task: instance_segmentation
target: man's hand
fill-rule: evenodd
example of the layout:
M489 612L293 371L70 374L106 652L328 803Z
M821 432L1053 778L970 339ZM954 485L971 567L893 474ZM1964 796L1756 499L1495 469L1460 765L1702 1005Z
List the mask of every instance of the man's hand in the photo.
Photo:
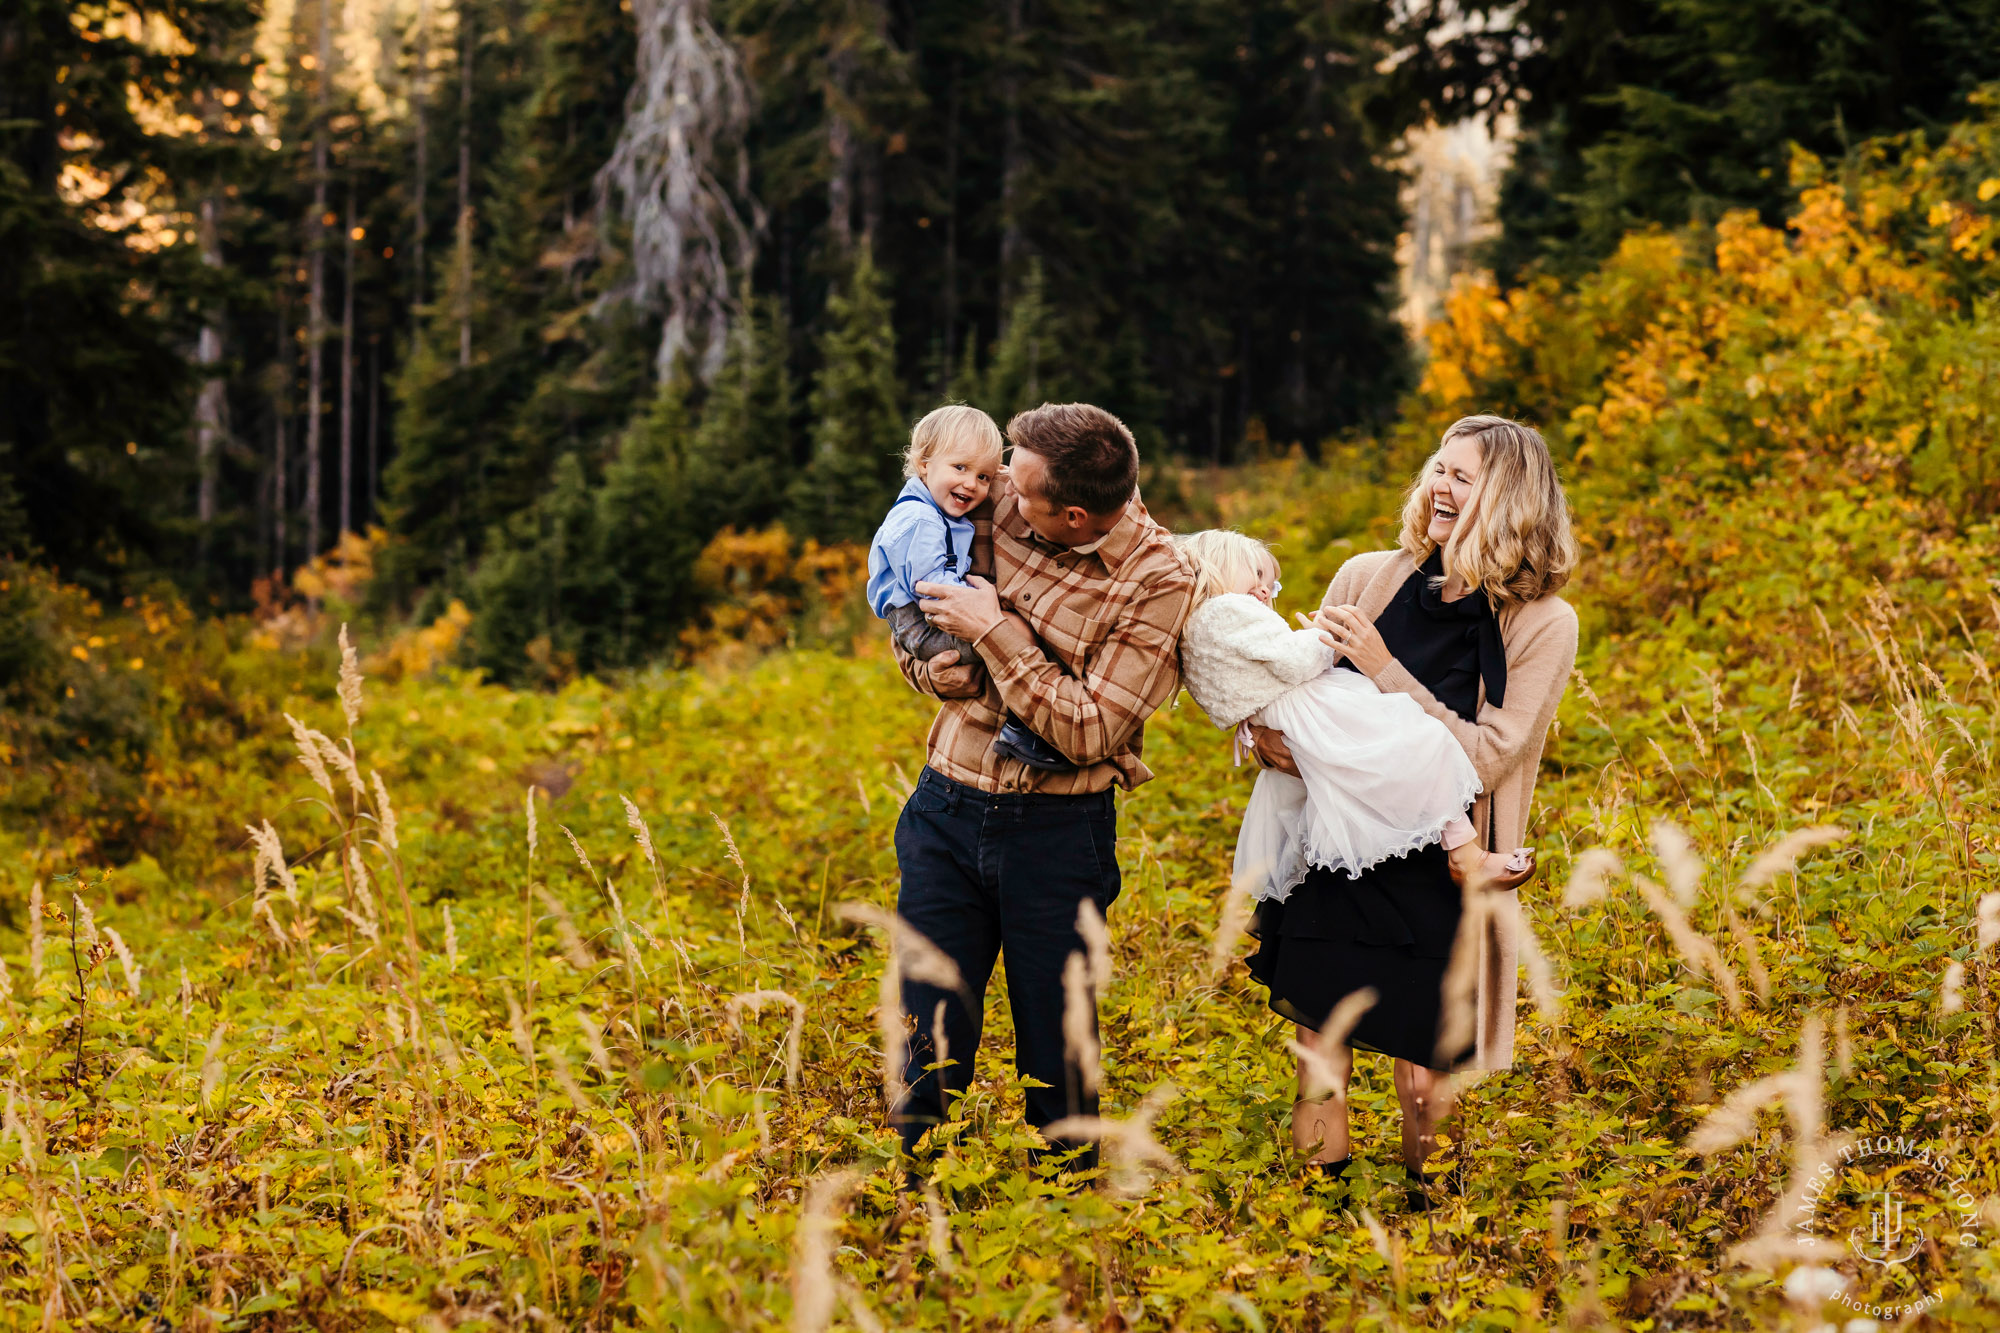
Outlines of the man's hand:
M948 650L929 660L929 680L932 691L939 698L958 698L971 697L980 693L979 679L980 669L979 664L960 664L960 654L955 650Z
M919 606L936 628L968 642L976 642L1003 619L997 591L991 583L978 575L969 575L966 586L919 581L914 587L920 598Z
M1296 777L1300 776L1296 762L1281 731L1252 723L1253 750L1261 767L1276 769Z

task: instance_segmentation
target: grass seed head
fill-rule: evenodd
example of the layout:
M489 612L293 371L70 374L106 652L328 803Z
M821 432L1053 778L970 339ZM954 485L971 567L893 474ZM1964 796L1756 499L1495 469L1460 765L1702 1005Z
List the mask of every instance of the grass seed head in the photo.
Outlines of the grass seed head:
M288 901L296 908L299 903L299 891L295 875L290 869L279 836L267 818L258 826L245 826L252 841L255 857L253 869L255 894L261 897L267 885L274 882L282 889Z
M210 1103L227 1070L219 1054L227 1026L218 1022L205 1047L201 1069L201 1099L205 1106Z
M543 886L536 884L534 891L556 922L558 935L566 957L579 971L588 972L595 968L596 960L584 941L567 907Z
M1940 987L1939 1000L1940 1013L1947 1015L1961 1012L1964 1008L1964 990L1965 968L1962 962L1954 960L1947 965Z
M781 1006L789 1010L790 1020L785 1047L786 1088L791 1089L798 1087L802 1070L801 1044L806 1015L804 1004L785 990L763 989L731 996L725 1007L725 1021L732 1031L741 1033L741 1015L747 1011L754 1013L768 1006Z
M1815 848L1840 842L1848 836L1848 829L1829 825L1811 827L1790 831L1772 844L1753 861L1741 880L1742 886L1747 889L1762 888L1781 875L1791 871L1800 858Z
M1598 847L1586 850L1577 857L1563 895L1563 906L1572 908L1585 906L1607 897L1610 879L1623 872L1623 863L1616 853L1607 848Z
M449 971L455 973L458 964L459 952L457 934L449 903L444 903L442 909L444 939Z
M751 880L743 857L728 825L720 816L711 811L711 817L721 834L728 858L738 869L741 879L741 892L737 910L739 917L747 912Z
M103 932L119 960L130 994L136 998L140 992L140 982L142 971L130 949L120 935L114 928L107 926Z
M1252 893L1268 876L1268 866L1247 867L1235 873L1221 903L1216 927L1211 940L1207 970L1211 982L1220 976L1232 960L1237 946L1246 931L1254 910Z
M955 1258L951 1249L949 1220L935 1186L925 1181L923 1198L928 1219L927 1236L927 1248L933 1263L942 1274L950 1275L955 1269Z
M658 870L658 864L648 826L636 805L627 797L621 793L619 798L625 810L628 827L630 827L648 865Z
M1098 1116L1072 1116L1055 1121L1041 1132L1049 1141L1082 1140L1099 1142L1108 1160L1108 1178L1114 1194L1131 1199L1144 1191L1148 1182L1145 1168L1151 1167L1178 1174L1181 1163L1153 1136L1152 1125L1159 1113L1178 1093L1171 1083L1163 1083L1150 1090L1127 1119Z
M791 1275L792 1306L791 1333L824 1333L836 1308L838 1293L831 1266L835 1237L841 1225L846 1200L858 1182L858 1176L850 1171L836 1171L816 1178L808 1186L794 1239Z
M1064 1007L1062 1023L1066 1061L1076 1069L1080 1085L1088 1093L1096 1093L1101 1083L1101 1054L1096 1027L1096 1009L1089 978L1089 966L1083 953L1072 951L1067 958L1063 973Z
M2000 892L1988 892L1979 899L1976 911L1977 930L1976 934L1977 946L1982 951L2000 942Z
M1108 989L1113 979L1113 968L1111 954L1111 942L1104 918L1093 900L1087 897L1080 900L1078 910L1077 929L1087 945L1091 983L1099 992Z
M78 934L88 945L94 948L100 941L99 931L90 908L79 895L73 893L72 897Z
M1666 820L1657 820L1651 827L1651 842L1675 900L1684 908L1694 905L1705 866L1692 841L1683 829Z
M1364 986L1343 997L1335 1006L1314 1036L1305 1043L1288 1039L1287 1046L1300 1059L1302 1075L1301 1097L1305 1100L1317 1100L1330 1094L1345 1102L1347 1091L1341 1069L1334 1060L1366 1012L1378 1002L1379 994L1374 988Z
M362 677L356 652L349 638L347 624L340 625L338 640L341 657L338 692L348 730L351 734L360 719L363 704Z
M380 772L372 769L370 774L374 796L374 803L381 839L391 851L399 850L398 827L395 813Z
M538 837L536 807L536 794L537 788L531 784L526 791L524 800L526 817L526 843L529 861L532 865L537 849Z
M1516 938L1518 951L1529 981L1529 988L1537 1010L1545 1021L1551 1024L1559 1023L1562 1015L1562 994L1556 984L1553 966L1523 910L1517 914Z
M313 732L298 719L286 712L284 717L291 729L300 763L305 767L313 781L330 797L333 793L333 784Z
M1683 962L1696 973L1710 978L1720 990L1732 1014L1740 1014L1742 1010L1741 990L1736 978L1712 940L1694 929L1679 904L1651 881L1638 877L1636 881L1647 904L1660 919Z
M1477 889L1463 892L1461 917L1441 986L1441 1018L1434 1065L1441 1068L1454 1064L1459 1054L1475 1042L1478 1031L1477 1014L1478 959L1497 895Z
M583 1034L592 1062L607 1079L615 1078L615 1068L603 1041L601 1028L587 1009L579 1007L575 1012L578 1026Z
M578 861L586 871L594 886L598 881L594 867L580 842L567 826L559 824L559 828L569 843Z
M882 1084L886 1106L896 1108L906 1088L901 1077L907 1052L907 1036L903 1010L903 980L907 978L958 992L969 1003L973 1003L955 963L928 939L893 912L869 902L844 902L835 907L836 918L882 929L889 952L878 990L877 1023L883 1046Z

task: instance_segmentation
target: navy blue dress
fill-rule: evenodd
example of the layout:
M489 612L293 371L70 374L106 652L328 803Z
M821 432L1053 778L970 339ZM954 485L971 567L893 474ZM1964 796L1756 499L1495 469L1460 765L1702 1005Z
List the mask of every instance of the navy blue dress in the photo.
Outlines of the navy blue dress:
M1248 963L1252 975L1269 989L1271 1009L1316 1031L1341 999L1366 985L1380 996L1354 1031L1350 1044L1435 1069L1449 1069L1470 1058L1474 1050L1439 1052L1443 981L1463 909L1442 845L1434 844L1370 867L1358 877L1314 866L1284 903L1263 902L1250 928L1260 944ZM1505 667L1497 620L1481 592L1446 603L1430 584L1441 572L1442 558L1435 552L1402 586L1374 622L1390 653L1447 707L1468 721L1476 718L1482 677L1492 702L1504 700Z

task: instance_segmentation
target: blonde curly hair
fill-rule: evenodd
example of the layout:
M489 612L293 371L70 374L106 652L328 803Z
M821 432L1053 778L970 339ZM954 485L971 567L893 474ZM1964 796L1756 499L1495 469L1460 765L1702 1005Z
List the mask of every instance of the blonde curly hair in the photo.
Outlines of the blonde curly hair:
M1437 547L1427 534L1434 513L1429 483L1444 448L1460 437L1478 441L1482 464L1461 520L1443 552L1446 577L1456 575L1464 587L1484 590L1495 609L1533 601L1565 587L1579 559L1564 493L1545 440L1534 428L1502 417L1476 414L1455 421L1409 486L1403 508L1400 545L1420 566Z

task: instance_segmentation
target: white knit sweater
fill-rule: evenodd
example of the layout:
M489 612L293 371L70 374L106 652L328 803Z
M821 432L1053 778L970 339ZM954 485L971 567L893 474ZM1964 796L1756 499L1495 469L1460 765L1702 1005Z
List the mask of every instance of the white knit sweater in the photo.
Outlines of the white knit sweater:
M1294 687L1321 674L1332 664L1333 654L1314 629L1289 630L1279 613L1247 594L1218 594L1195 609L1186 622L1181 643L1182 676L1188 692L1219 728L1233 728Z

